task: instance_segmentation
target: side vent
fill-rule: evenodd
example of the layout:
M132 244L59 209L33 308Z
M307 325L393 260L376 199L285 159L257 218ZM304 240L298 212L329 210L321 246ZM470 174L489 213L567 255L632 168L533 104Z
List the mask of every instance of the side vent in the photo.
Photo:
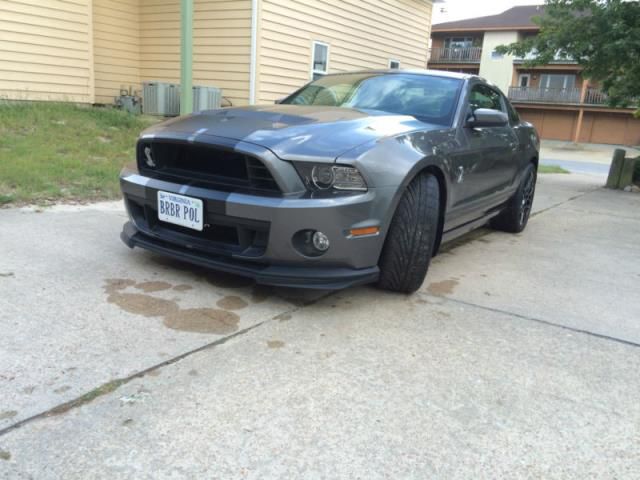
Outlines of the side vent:
M256 159L251 157L247 157L247 169L249 181L252 188L271 191L279 191L279 188L273 177L267 167L263 163Z

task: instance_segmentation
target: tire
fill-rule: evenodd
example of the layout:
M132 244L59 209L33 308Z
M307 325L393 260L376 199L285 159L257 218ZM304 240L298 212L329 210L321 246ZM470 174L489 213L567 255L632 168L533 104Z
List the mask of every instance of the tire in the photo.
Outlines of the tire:
M537 170L534 164L530 163L525 169L520 186L514 195L508 202L504 210L496 217L491 222L492 228L511 233L519 233L524 230L528 222L530 216L535 193L537 174Z
M419 289L425 279L438 233L440 208L440 190L438 181L435 176L428 174L420 174L409 185L401 199L390 225L379 262L380 273L378 287L387 290L405 293L412 293Z

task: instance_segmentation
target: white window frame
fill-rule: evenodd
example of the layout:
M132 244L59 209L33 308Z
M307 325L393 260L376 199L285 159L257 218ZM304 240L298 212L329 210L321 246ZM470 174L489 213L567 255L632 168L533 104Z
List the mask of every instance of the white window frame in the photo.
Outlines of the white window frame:
M401 63L399 60L395 59L389 59L388 66L389 69L395 69L390 64L394 63L398 64L397 65L396 69L399 70L401 69Z
M552 75L557 76L563 76L563 85L562 89L575 88L576 74L566 74L548 73L544 73L540 75L540 88L545 88L549 89L550 80ZM574 85L567 85L570 78L574 81ZM543 85L542 79L546 74L546 85Z
M311 56L310 75L310 79L313 80L315 74L326 75L328 74L330 61L330 44L320 41L313 41L311 48ZM326 47L326 53L327 51L326 60L326 67L325 71L317 70L315 68L315 57L316 45L318 45Z
M531 85L531 74L527 73L522 73L524 74L519 74L518 81L518 87L521 88L529 88ZM527 85L525 86L522 85L522 80L523 78L527 78Z
M446 37L443 44L445 48L458 49L469 48L473 47L474 37ZM458 44L460 43L464 44L468 44L468 46L451 46L452 43Z

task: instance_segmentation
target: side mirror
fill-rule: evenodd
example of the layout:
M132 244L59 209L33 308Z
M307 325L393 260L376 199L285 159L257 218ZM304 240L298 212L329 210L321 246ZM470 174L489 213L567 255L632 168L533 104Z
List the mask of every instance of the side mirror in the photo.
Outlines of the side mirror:
M507 125L509 121L507 114L497 110L492 109L478 108L468 118L466 124L467 127L475 128L486 127L498 127Z

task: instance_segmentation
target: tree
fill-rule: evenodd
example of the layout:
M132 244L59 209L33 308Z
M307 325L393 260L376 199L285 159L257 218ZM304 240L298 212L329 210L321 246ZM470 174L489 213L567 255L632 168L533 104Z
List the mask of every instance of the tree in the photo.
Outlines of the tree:
M526 62L530 66L546 65L555 59L572 59L584 68L583 75L592 80L600 82L604 91L608 94L610 106L620 106L637 105L640 98L640 2L624 0L546 0L544 15L532 19L540 28L539 34L511 44L498 47L498 52L513 54L523 57L527 54L532 54L533 60ZM640 114L640 108L635 115Z

